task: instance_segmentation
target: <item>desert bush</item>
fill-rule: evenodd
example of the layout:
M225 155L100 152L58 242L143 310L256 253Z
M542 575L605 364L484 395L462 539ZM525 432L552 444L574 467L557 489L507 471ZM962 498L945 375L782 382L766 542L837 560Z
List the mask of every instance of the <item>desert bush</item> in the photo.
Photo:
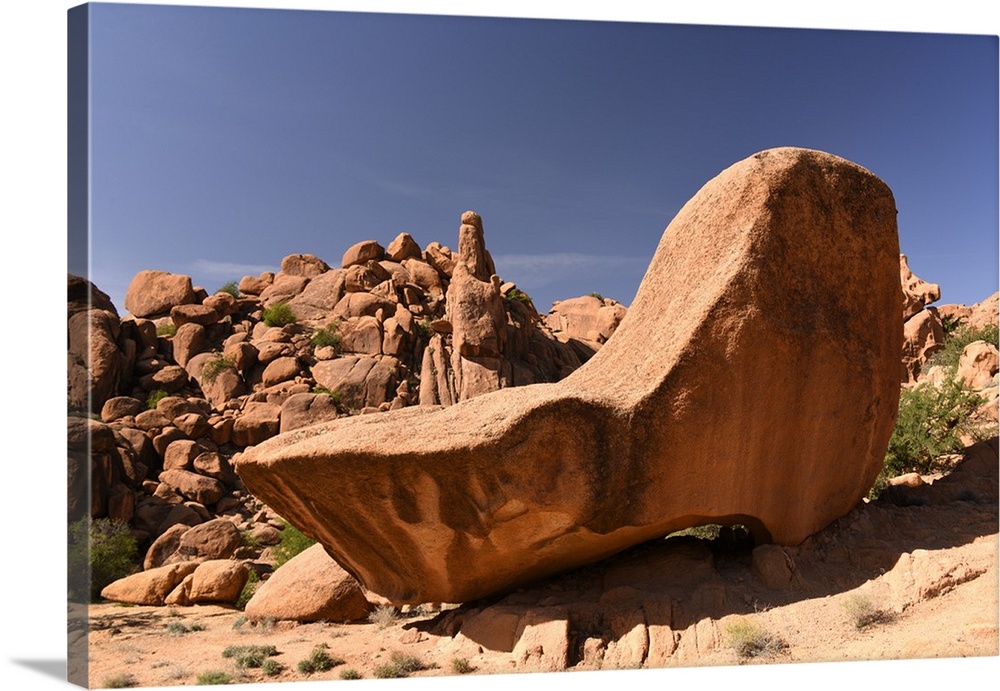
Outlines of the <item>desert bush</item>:
M216 354L205 363L200 374L202 380L209 383L214 382L224 370L229 369L236 370L236 362L234 358L224 356L220 354Z
M307 658L299 661L297 667L300 672L304 674L312 674L318 671L325 671L340 665L344 664L344 660L339 658L331 658L327 652L325 644L315 647Z
M164 337L173 337L177 331L177 326L172 322L164 322L157 325L156 332L157 336Z
M476 669L471 664L467 658L454 658L451 662L452 670L457 674L464 675L472 672Z
M315 387L312 389L312 393L317 394L325 394L330 396L333 400L334 405L339 406L341 402L342 397L341 393L337 390L332 390L321 387Z
M954 327L951 332L946 335L943 348L932 355L921 370L926 372L931 366L953 367L957 366L962 353L966 346L976 341L985 341L999 347L998 342L998 327L994 325L987 325L983 327L976 328L965 325Z
M787 644L779 637L769 632L760 623L747 619L740 619L727 625L726 630L729 645L740 658L750 658L775 654L786 648Z
M601 293L597 292L592 292L588 295L602 301L605 299L603 295Z
M158 389L149 393L146 401L148 409L152 410L156 408L160 400L169 396L168 392L162 389Z
M219 670L212 670L201 673L197 676L196 685L224 685L234 683L234 678L226 672Z
M276 660L269 658L264 660L261 666L262 672L267 676L278 676L285 668Z
M170 622L167 627L168 633L172 636L180 636L192 632L202 631L206 628L198 623L187 625L181 622Z
M232 658L237 667L242 668L261 668L267 659L278 654L274 645L229 645L222 653L222 657L227 658Z
M228 293L238 300L241 296L241 294L238 287L238 283L235 281L231 281L223 285L215 292L220 293Z
M395 624L399 617L399 613L393 606L387 605L378 605L368 616L368 621L378 625L378 629L382 630Z
M245 609L246 605L253 596L261 581L259 576L256 570L251 568L249 572L247 580L235 604L236 608L241 610Z
M138 682L133 675L125 673L126 674L120 674L113 677L107 678L102 682L102 687L110 689L123 688L129 688L138 686Z
M408 655L398 652L393 652L390 662L377 666L373 671L374 678L400 678L405 677L414 672L430 668L414 655Z
M888 622L894 618L893 614L882 607L869 596L855 593L844 601L843 606L850 620L857 630L861 631L872 625Z
M882 489L889 478L908 472L930 473L936 470L936 463L940 456L961 451L964 447L961 437L965 434L975 437L981 432L969 423L969 417L985 400L970 389L953 372L938 384L925 382L901 391L898 419L888 445L883 469L873 489L874 497Z
M88 598L92 601L99 599L101 590L109 584L139 570L137 542L124 522L115 519L101 518L92 520L86 516L68 527L68 550L69 598L74 601L82 601Z
M316 543L317 541L307 536L294 526L286 522L284 528L281 532L281 536L279 544L272 547L272 553L275 558L275 568L279 567L303 551Z
M346 680L352 680L361 679L362 675L358 671L354 669L346 669L341 671L339 675L341 679Z
M529 295L518 289L514 288L503 297L508 300L516 300L521 302L526 305L532 305L532 301Z
M279 327L294 323L297 321L296 317L290 305L285 302L277 302L264 309L263 314L263 320L266 325L270 327Z
M339 333L339 323L336 322L315 331L310 338L310 341L314 347L324 347L328 346L332 347L339 352L341 341L341 337Z

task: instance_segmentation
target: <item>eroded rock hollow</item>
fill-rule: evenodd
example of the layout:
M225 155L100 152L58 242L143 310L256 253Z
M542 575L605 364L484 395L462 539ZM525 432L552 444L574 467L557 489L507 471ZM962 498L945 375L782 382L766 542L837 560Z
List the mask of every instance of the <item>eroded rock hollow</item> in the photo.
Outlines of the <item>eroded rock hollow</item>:
M310 535L367 587L397 603L464 602L601 558L638 543L687 527L707 523L744 523L761 539L794 545L850 510L865 494L878 474L897 411L902 327L896 211L890 188L868 171L833 154L784 147L761 152L725 170L692 197L666 229L631 308L614 335L590 361L561 382L498 390L445 408L423 407L337 420L280 435L244 452L237 469L250 490Z

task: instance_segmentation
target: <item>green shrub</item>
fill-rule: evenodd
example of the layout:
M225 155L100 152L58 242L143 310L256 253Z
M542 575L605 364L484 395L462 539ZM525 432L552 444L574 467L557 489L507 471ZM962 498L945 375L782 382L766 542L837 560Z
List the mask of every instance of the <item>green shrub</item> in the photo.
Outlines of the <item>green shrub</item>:
M233 658L237 667L242 668L261 668L267 659L278 654L274 645L229 645L222 653L222 657L227 658Z
M256 570L251 568L249 572L247 580L235 604L237 609L243 610L256 591L260 583L260 578Z
M888 445L883 469L873 488L872 497L876 497L889 478L908 472L930 473L937 469L936 463L940 456L961 451L965 447L960 437L964 434L977 435L979 431L968 422L968 418L985 400L967 388L952 370L948 376L937 385L927 382L901 391L898 419Z
M282 672L285 668L278 661L268 657L261 666L262 672L267 676L276 676Z
M769 632L759 623L746 619L740 619L727 625L726 630L729 645L740 658L750 658L775 654L786 648L787 644L779 637Z
M149 393L146 401L148 409L152 410L156 408L160 400L169 396L168 392L162 389L158 389Z
M113 677L107 678L102 682L102 687L111 689L122 688L129 688L138 686L138 682L133 675L125 673Z
M68 552L69 596L72 601L99 600L101 590L114 581L129 575L139 570L137 542L124 522L115 519L101 518L93 520L86 517L70 525L68 529Z
M172 322L164 322L157 325L156 330L157 336L164 337L173 337L177 331L177 326Z
M226 672L217 670L200 673L197 677L196 685L222 685L234 683L234 678Z
M318 646L313 649L308 657L299 661L297 667L300 672L304 674L311 674L318 671L325 671L340 665L344 664L344 660L339 658L331 658L324 648L326 646Z
M931 366L953 367L957 366L962 353L966 346L973 342L982 340L998 346L998 327L993 325L977 328L961 325L946 335L943 348L932 355L922 369L925 373Z
M205 363L201 371L201 379L206 382L211 383L215 381L222 372L228 369L236 370L235 358L227 357L220 354L216 354Z
M588 295L602 301L606 298L600 293L596 292L592 292Z
M400 678L405 677L414 672L430 668L417 657L397 652L394 652L389 663L377 666L373 671L374 678Z
M464 675L472 672L476 669L471 664L467 658L454 658L451 662L452 670L457 674Z
M843 606L855 628L859 631L876 624L888 622L894 618L893 614L880 606L868 596L854 593L844 601Z
M430 318L425 318L416 324L423 334L424 334L429 336L433 334L432 321Z
M515 288L510 290L504 297L506 300L516 300L521 302L526 305L530 306L532 305L532 301L529 295Z
M312 389L312 393L317 394L325 394L330 396L333 400L334 405L339 406L342 398L341 393L337 390L332 390L321 387L315 387Z
M204 625L196 623L190 625L186 625L180 622L170 622L167 627L168 633L172 636L178 636L193 632L201 631L205 629Z
M341 337L339 333L339 323L335 323L327 326L314 332L310 338L310 341L314 347L324 347L328 346L332 347L339 352L341 344Z
M288 325L296 322L296 317L290 305L284 302L277 302L266 308L263 313L263 320L266 325L270 327L278 327Z
M303 551L316 543L317 541L307 536L294 526L286 522L285 527L281 532L280 542L272 548L272 553L275 558L275 568L279 567Z
M215 292L220 293L228 293L238 300L241 296L241 294L238 287L238 283L235 281L230 281L221 287Z
M362 675L358 671L354 669L345 669L340 672L340 678L344 680L352 680L361 679Z

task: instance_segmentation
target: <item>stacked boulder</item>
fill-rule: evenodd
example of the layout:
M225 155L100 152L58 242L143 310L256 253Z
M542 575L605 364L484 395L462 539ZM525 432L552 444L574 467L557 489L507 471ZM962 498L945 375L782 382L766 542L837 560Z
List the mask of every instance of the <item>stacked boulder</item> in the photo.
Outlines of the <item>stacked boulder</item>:
M906 255L900 254L900 276L902 292L902 305L904 325L903 349L901 361L901 384L914 383L920 377L922 368L932 354L943 348L945 336L941 317L937 309L928 305L940 299L941 294L939 285L928 283L914 275L909 267Z

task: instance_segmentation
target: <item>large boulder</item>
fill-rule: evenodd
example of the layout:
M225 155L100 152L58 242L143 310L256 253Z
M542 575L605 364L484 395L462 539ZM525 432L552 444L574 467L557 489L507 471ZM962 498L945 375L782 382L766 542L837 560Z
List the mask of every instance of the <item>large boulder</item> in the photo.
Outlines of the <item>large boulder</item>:
M101 597L109 601L140 605L162 606L167 595L187 576L199 568L197 563L179 563L159 567L133 574L113 582L102 590Z
M130 283L125 296L125 308L136 317L152 317L168 314L174 306L196 303L196 298L190 276L155 270L144 270L137 273Z
M902 324L895 203L889 188L865 168L824 152L785 148L761 152L724 170L684 206L665 231L631 308L613 337L586 364L558 383L504 389L442 409L420 406L381 414L344 418L281 435L243 453L237 468L249 491L317 540L361 584L397 603L468 601L607 556L638 543L701 523L745 524L760 543L796 544L850 510L867 493L880 470L897 411Z
M330 557L321 544L316 544L294 557L275 571L269 579L260 585L246 605L245 612L252 619L262 619L270 617L280 620L350 622L364 619L373 608L366 599L359 583Z

